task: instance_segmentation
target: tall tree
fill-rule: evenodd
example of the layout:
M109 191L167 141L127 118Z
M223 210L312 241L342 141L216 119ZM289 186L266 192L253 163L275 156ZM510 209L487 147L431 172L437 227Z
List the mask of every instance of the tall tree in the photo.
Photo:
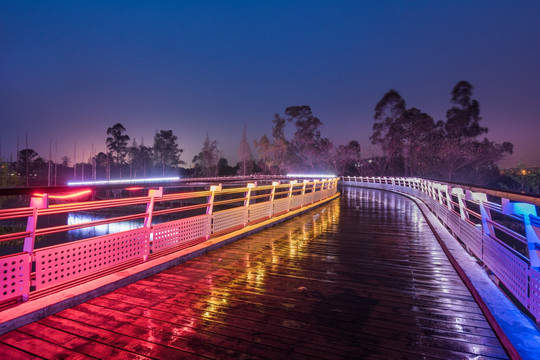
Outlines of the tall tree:
M406 105L405 101L397 91L391 88L376 105L374 117L375 121L373 127L373 133L370 139L373 145L380 145L386 156L390 158L394 157L398 146L393 142L397 139L389 132L391 132L393 124L402 116L406 109Z
M472 99L473 86L468 81L461 81L456 84L451 93L451 103L455 105L447 111L447 120L445 126L447 138L453 139L474 138L484 133L487 133L488 129L479 125L480 119L481 121L479 104L477 100Z
M192 162L195 164L195 170L196 174L205 177L214 177L218 175L218 163L221 156L221 152L217 149L218 142L215 140L211 141L207 132L201 152L193 158Z
M142 141L139 146L134 138L131 146L128 149L128 154L130 166L130 171L132 176L136 178L142 174L143 178L147 176L147 172L152 164L152 159L153 155L152 148L144 145Z
M35 166L39 158L38 153L32 149L26 148L18 151L17 158L18 168L21 176L26 179L25 181L27 186L29 185L28 180L29 176L35 171L36 166Z
M441 138L437 143L438 150L434 152L437 157L436 163L440 174L448 181L454 180L456 177L462 181L471 181L477 170L486 167L491 168L496 167L496 163L508 154L512 154L513 146L509 141L498 144L486 139L477 139L481 135L488 132L488 127L480 127L480 109L478 101L472 99L473 86L466 81L459 81L451 92L451 102L454 106L447 112L447 118Z
M227 159L222 157L218 161L217 167L218 169L218 175L221 176L231 176L235 175L240 172L238 166L232 167L229 165Z
M269 138L266 134L261 137L261 139L254 141L255 146L259 155L260 164L264 172L271 174L282 174L289 164L290 160L290 144L285 137L285 132L286 120L275 113L273 121L272 138Z
M252 171L253 165L251 148L248 141L246 131L247 127L244 126L243 134L241 140L238 152L239 164L239 174L244 175L250 174Z
M124 134L126 130L122 124L118 123L113 126L107 129L107 135L106 144L109 151L113 156L114 164L119 167L120 175L121 178L121 167L124 163L127 152L127 145L130 138L128 135Z
M391 125L388 135L391 138L390 143L396 147L392 150L392 154L398 155L403 159L404 175L407 176L418 175L422 164L423 153L424 154L429 152L429 147L433 144L433 140L437 138L438 128L432 117L416 108L412 108L404 111Z
M64 167L68 167L71 161L69 157L65 155L61 159L61 165Z
M308 169L313 172L327 169L329 167L327 154L333 146L330 140L321 136L320 129L323 125L322 121L313 115L310 106L302 105L304 106L294 106L286 108L285 113L288 117L288 121L294 122L296 129L292 143L295 153L299 157L296 165L299 170Z
M346 145L341 145L337 147L333 153L333 160L334 170L336 175L357 175L359 171L359 167L361 162L361 147L358 142L353 140Z
M173 134L172 130L161 130L155 134L154 139L153 153L156 163L161 164L162 174L164 176L166 168L174 168L178 166L183 161L180 161L180 156L183 151L183 149L178 148L177 137Z

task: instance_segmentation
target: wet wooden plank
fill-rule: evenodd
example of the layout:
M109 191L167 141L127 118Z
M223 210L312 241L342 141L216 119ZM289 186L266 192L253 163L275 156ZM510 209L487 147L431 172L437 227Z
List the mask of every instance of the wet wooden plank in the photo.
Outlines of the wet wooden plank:
M83 337L78 334L73 334L68 332L63 329L57 329L35 322L22 327L18 330L24 333L50 342L62 344L62 346L74 351L101 359L149 359L148 357L120 349L116 347L109 346L106 344Z
M41 358L34 355L32 355L21 350L17 348L11 346L4 343L0 343L0 353L3 359L9 359L28 360L41 359Z
M64 359L75 359L79 360L88 359L95 359L95 357L91 357L68 349L62 346L61 342L57 343L52 343L41 338L42 337L36 337L16 330L0 336L0 342L9 345L29 354L39 357L45 358Z
M204 357L157 343L150 337L143 340L107 329L112 321L106 320L104 323L97 326L91 323L86 323L83 321L77 321L54 315L53 315L39 321L40 324L65 332L102 343L110 347L137 354L146 357L161 359L167 358L176 359L200 359ZM114 349L109 350L114 352Z
M130 285L0 337L0 346L16 349L19 337L24 340L20 352L44 356L43 350L61 354L91 355L100 358L129 358L136 356L155 358L182 358L247 359L268 358L323 359L364 358L369 359L416 358L463 359L469 358L506 359L507 355L467 289L448 261L419 211L411 201L395 194L363 189L346 190L342 198L302 216ZM39 353L38 342L48 344Z

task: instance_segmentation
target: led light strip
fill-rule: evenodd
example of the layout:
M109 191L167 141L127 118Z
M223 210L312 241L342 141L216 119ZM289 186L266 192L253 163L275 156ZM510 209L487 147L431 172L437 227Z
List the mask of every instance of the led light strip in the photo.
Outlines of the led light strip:
M136 179L112 180L95 181L79 182L68 182L68 186L78 186L101 185L125 184L153 183L151 182L171 182L180 180L180 177L169 177L165 178L158 178Z
M74 198L83 195L91 193L91 190L86 190L66 195L48 195L49 199L65 199ZM46 194L36 193L32 195L38 197L42 197Z
M287 174L287 177L309 178L333 178L337 177L335 175L327 174Z

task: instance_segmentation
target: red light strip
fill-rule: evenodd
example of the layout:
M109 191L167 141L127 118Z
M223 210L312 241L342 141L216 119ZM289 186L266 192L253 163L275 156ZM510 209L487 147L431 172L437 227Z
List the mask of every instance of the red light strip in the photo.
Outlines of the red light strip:
M127 187L129 188L125 188L125 190L132 191L140 190L144 188L142 187Z
M84 190L79 192L66 195L49 195L49 198L52 199L66 199L78 197L82 195L88 194L91 193L91 190ZM38 193L34 193L33 196L39 197L43 197L44 195L45 194Z

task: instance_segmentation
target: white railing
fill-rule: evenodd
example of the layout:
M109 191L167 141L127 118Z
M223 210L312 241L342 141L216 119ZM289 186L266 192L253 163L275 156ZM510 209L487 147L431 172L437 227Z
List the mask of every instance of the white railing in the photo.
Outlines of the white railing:
M255 183L224 189L222 185L212 185L209 190L194 192L165 194L162 188L148 190L148 195L110 200L70 202L63 197L46 194L37 194L31 198L29 207L0 210L0 221L23 219L26 223L26 230L0 235L0 242L23 242L23 251L0 257L0 306L27 300L31 292L47 289L60 284L64 287L67 282L89 276L93 277L115 272L155 258L166 253L202 242L206 240L291 211L313 202L314 195L320 202L336 194L338 179L291 181L285 184L275 180L271 185L259 186ZM45 237L60 233L72 235L74 231L95 229L99 227L117 225L117 229L124 229L126 222L131 222L130 230L110 231L106 235L95 236L41 248L34 246ZM49 226L38 225L38 221L63 214L65 219L71 214L87 214L97 210L110 212L110 216L99 220L92 220Z
M536 207L540 205L540 198L529 196L469 186L438 182L415 178L369 177L342 177L343 184L387 190L409 194L422 200L455 237L460 240L467 250L484 263L495 276L532 315L536 320L540 322L540 219L537 215Z

